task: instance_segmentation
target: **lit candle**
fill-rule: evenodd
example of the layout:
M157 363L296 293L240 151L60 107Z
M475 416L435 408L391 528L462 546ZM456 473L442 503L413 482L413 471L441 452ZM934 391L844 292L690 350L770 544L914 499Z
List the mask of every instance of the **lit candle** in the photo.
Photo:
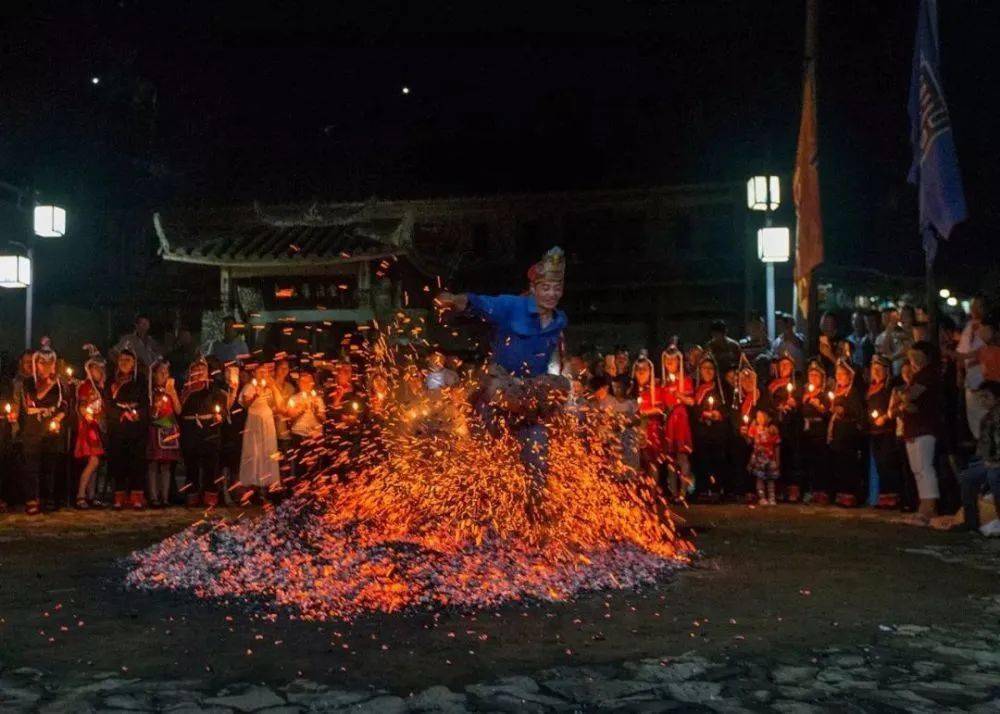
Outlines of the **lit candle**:
M828 397L831 402L834 401L835 397L835 393L833 391L829 391L827 394Z
M877 410L873 410L871 413L872 420L873 419L878 419L879 415L879 413Z
M5 403L4 408L5 413L9 415L10 414L12 413L12 405L8 402L9 403Z
M253 386L258 386L258 381L255 377L252 381Z
M671 382L675 382L677 378L675 374L674 373L670 373L669 375L669 379Z
M86 414L88 417L92 417L94 413L93 407L91 406L87 406L85 410Z
M49 427L50 431L55 432L59 431L59 421L54 419L50 421Z
M73 368L69 366L68 365L65 369L65 373L67 377L72 377L74 372Z
M314 388L313 390L311 390L310 394L312 397L316 397L317 396L317 392Z
M217 404L214 406L214 410L216 414L221 414L221 406Z
M794 385L790 382L786 384L786 389L789 394L791 394L792 393L794 389Z
M707 399L708 406L711 408L714 404L714 397L710 396Z
M289 408L294 408L295 404L295 400L294 398L290 398L288 404Z
M808 391L811 393L815 391L815 387L813 384L809 384L808 387Z
M351 406L352 410L356 412L359 411L360 406L358 402L354 401L352 403L351 401Z
M742 418L742 419L745 424L749 422L749 416L745 414L744 414Z

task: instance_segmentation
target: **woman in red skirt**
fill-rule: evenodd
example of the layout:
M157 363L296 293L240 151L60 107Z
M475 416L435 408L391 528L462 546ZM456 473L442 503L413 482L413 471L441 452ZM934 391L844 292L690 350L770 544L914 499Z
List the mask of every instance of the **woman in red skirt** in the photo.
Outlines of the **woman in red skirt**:
M632 368L632 382L628 397L637 401L639 407L641 444L640 457L641 465L653 479L657 480L659 466L663 460L663 414L661 389L657 386L654 365L643 350Z
M671 472L670 490L674 498L681 499L684 493L693 487L693 479L691 475L690 456L693 450L693 442L688 411L688 406L693 404L694 389L691 377L685 374L683 353L674 345L670 345L661 355L663 407L665 412L664 435L664 454Z
M74 447L74 459L86 461L80 476L75 506L79 509L88 509L94 503L96 480L96 473L105 454L103 439L104 412L102 398L106 376L106 363L94 346L89 344L85 346L91 356L85 364L85 377L77 386L76 400L78 420L78 425Z

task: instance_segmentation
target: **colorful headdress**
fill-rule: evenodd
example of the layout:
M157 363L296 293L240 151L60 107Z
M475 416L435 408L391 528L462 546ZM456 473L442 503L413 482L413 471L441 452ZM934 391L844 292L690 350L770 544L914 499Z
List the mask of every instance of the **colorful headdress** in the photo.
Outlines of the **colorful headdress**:
M51 346L51 339L47 336L40 339L41 347L32 354L32 377L37 389L37 366L39 362L50 363L54 365L57 361L57 355ZM62 384L57 374L55 379L60 405L62 402Z
M696 378L699 388L702 384L701 371L700 366L707 363L712 365L715 371L715 387L720 395L724 394L722 387L722 376L719 370L718 365L714 357L711 353L705 353L698 362L698 368L696 374Z
M100 390L97 386L90 371L95 368L100 368L106 370L106 361L99 351L96 346L91 343L87 343L82 347L88 354L88 358L84 364L84 373L86 378L94 390L95 394L99 394Z
M565 256L563 250L558 247L553 247L543 255L540 261L533 265L528 271L528 275L529 283L533 285L539 282L546 281L563 282L565 275Z
M649 358L647 350L644 348L640 350L639 355L632 365L630 374L633 385L639 397L639 388L636 382L636 369L640 364L644 364L649 368L650 374L650 379L649 386L651 403L655 404L657 400L657 392L655 380L655 366Z
M825 379L828 375L826 369L824 365L819 359L814 358L809 361L807 368L807 374L810 372L816 372L821 374Z
M677 348L676 341L672 341L670 345L661 353L661 376L663 384L667 383L669 379L669 373L667 367L667 360L676 359L678 363L678 369L677 378L680 385L684 384L684 354Z
M782 351L773 357L771 363L771 367L772 375L777 376L780 374L779 366L781 362L790 362L792 365L794 374L795 359L787 349Z

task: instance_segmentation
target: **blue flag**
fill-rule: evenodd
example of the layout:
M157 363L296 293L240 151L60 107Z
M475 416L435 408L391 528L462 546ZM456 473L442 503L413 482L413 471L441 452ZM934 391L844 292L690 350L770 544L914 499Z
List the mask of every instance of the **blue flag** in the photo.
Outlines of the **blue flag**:
M908 109L911 122L911 141L913 149L913 162L907 180L918 187L920 220L920 229L928 263L933 263L937 248L937 235L948 238L954 226L968 216L949 114L943 91L940 72L936 0L920 0Z

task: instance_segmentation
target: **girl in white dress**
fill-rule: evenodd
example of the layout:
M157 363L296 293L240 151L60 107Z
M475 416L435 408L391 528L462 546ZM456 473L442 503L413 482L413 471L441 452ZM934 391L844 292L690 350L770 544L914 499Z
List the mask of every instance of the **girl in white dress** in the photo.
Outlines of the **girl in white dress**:
M239 474L239 481L244 487L263 490L275 488L280 481L277 438L275 424L275 412L284 408L282 397L273 389L268 368L262 365L255 368L253 379L244 386L239 397L240 404L246 409L247 417L242 442L242 451Z

